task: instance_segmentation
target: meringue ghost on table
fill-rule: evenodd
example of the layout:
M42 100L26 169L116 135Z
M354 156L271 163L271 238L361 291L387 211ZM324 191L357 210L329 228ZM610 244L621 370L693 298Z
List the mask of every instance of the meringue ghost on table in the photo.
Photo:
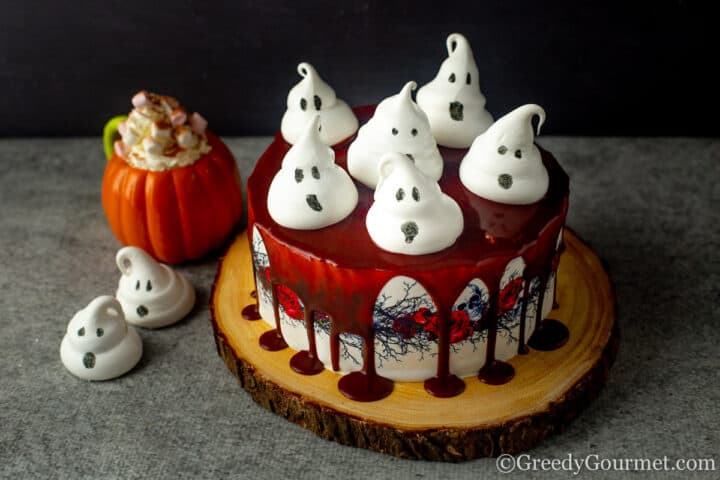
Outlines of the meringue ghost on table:
M443 170L443 161L431 132L427 116L412 99L412 92L416 87L416 82L410 81L404 85L400 93L385 99L378 105L372 118L360 128L357 137L350 146L347 153L348 170L352 176L370 188L375 188L378 181L378 164L381 156L386 153L395 152L409 155L420 170L433 180L439 180Z
M320 139L320 116L315 115L305 126L305 131L298 141L287 153L283 159L281 167L273 179L269 188L267 199L268 212L276 223L288 228L307 230L319 229L336 223L344 219L354 210L358 200L357 188L345 170L335 164L335 152Z
M434 137L439 145L456 148L468 148L474 139L492 124L493 118L485 109L486 100L480 89L478 68L468 41L464 36L458 33L452 33L447 39L448 58L443 62L436 77L417 91L417 103L427 114Z
M61 343L60 353L63 364L71 373L85 380L106 380L118 377L132 369L142 357L142 340L134 328L126 324L122 307L116 299L110 296L100 296L91 301L85 308L76 313L69 323L66 333Z
M335 91L322 79L311 64L303 62L298 65L297 69L302 79L299 83L290 90L287 99L287 109L282 118L281 125L281 132L284 139L291 144L295 144L300 138L306 126L316 115L320 115L322 127L320 138L326 145L334 145L354 134L358 128L358 121L351 109L344 101L336 97Z
M541 154L534 142L534 130L532 120L535 116L539 117L537 135L545 120L545 111L538 104L528 104L517 108L498 120L484 133L476 138L471 147L461 162L459 172L461 181L466 188L478 196L501 203L510 204L531 204L540 200L547 191L549 183L548 173L543 163Z
M464 225L463 216L459 205L450 197L442 192L437 182L423 173L407 155L396 153L389 153L382 156L378 166L379 181L374 196L374 202L367 213L366 226L373 241L380 248L390 252L411 255L419 255L433 253L451 246L462 232Z
M148 328L157 328L167 326L178 321L187 315L193 307L195 302L195 290L184 276L165 265L158 262L143 250L129 245L119 250L116 256L116 263L122 274L119 281L116 295L123 308L128 322L140 326Z

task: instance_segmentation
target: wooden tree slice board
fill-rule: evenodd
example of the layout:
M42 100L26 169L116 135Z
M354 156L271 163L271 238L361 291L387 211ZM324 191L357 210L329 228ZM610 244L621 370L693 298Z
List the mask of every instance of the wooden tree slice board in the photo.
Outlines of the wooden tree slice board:
M321 437L349 445L366 448L405 458L454 461L526 451L571 421L597 395L606 381L609 369L617 351L618 333L615 321L615 299L610 281L597 255L572 232L565 229L565 250L561 258L558 275L557 301L560 307L549 314L569 327L570 339L561 349L548 352L534 351L510 359L517 375L509 382L498 387L481 383L476 377L466 378L466 391L453 398L436 398L426 393L422 383L396 383L391 395L379 401L366 403L349 400L336 387L341 375L326 370L315 376L304 376L293 371L289 365L293 350L265 351L258 343L259 336L270 328L264 321L245 321L241 316L242 309L255 301L251 296L254 286L251 256L246 233L239 234L220 263L211 296L211 314L218 352L242 386L260 405L314 432Z

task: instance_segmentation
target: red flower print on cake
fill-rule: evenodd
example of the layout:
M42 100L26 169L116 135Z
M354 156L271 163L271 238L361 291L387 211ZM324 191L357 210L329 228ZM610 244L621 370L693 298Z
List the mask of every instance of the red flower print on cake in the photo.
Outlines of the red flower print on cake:
M513 309L516 303L519 295L523 287L523 281L522 277L517 277L508 282L507 284L500 292L498 298L498 315L502 315Z

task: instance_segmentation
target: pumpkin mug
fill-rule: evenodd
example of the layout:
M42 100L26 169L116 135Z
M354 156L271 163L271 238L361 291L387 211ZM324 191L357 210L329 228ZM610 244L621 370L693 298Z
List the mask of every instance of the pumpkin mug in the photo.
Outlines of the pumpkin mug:
M129 116L114 117L105 126L103 134L104 149L108 160L102 181L102 205L112 232L122 244L139 247L160 261L173 264L200 258L222 246L240 220L242 213L241 179L233 155L218 137L205 129L206 122L197 113L190 119L190 126L186 125L187 117L174 99L140 91L132 100L136 108ZM184 140L179 136L189 134L196 143L199 138L203 146L202 153L178 166L143 166L141 157L139 163L137 152L157 152L158 144L154 139L161 139L162 129L166 129L165 138L173 139L176 134L181 147ZM168 110L168 121L160 120L150 124L138 110L155 106L155 102ZM134 115L139 116L145 133L153 131L144 138L126 124ZM202 122L200 129L195 128L192 122L198 117ZM181 111L181 118L177 118L176 111ZM182 148L172 144L177 152ZM197 135L188 132L191 127ZM164 99L172 100L169 106ZM157 109L151 114L159 115Z

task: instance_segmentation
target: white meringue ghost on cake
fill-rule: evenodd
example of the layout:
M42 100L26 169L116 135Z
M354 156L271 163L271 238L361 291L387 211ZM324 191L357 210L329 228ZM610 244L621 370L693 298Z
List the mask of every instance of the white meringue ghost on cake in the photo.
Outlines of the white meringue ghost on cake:
M73 374L85 380L108 380L122 375L132 369L141 358L143 349L141 338L133 327L126 324L122 307L116 299L110 296L100 296L91 301L85 308L76 313L69 323L60 348L61 359L65 367Z
M526 104L512 111L498 120L484 133L476 138L460 165L459 174L461 181L466 188L478 196L501 203L518 205L535 203L541 199L547 191L549 183L548 173L543 163L541 154L534 142L534 130L532 120L535 116L539 117L537 135L545 120L545 111L537 104Z
M184 276L165 265L158 262L143 250L136 247L128 246L119 250L116 256L116 263L122 274L119 281L116 296L121 304L128 322L140 326L148 328L159 328L175 323L187 315L195 304L195 290Z
M287 109L282 118L281 125L281 132L284 139L291 144L295 144L301 136L307 125L316 115L320 115L322 128L320 135L321 140L328 145L334 145L354 134L358 128L358 121L351 109L344 101L336 97L336 93L319 75L312 65L304 62L299 64L297 68L302 80L290 90L287 99Z
M380 248L390 252L411 255L420 255L432 253L442 250L452 245L463 231L464 223L460 207L452 198L442 192L437 182L423 173L407 155L396 153L389 153L382 156L378 166L379 181L374 196L374 202L367 213L366 226L373 241Z
M443 169L443 161L431 131L427 116L412 99L412 92L416 87L416 83L412 81L405 84L399 94L386 98L377 106L374 116L360 128L357 137L350 146L347 153L348 169L352 176L370 188L375 188L378 181L378 163L383 154L393 152L409 155L419 169L434 181L440 180Z
M287 153L283 159L281 168L276 174L269 188L267 199L268 212L275 222L287 228L306 230L320 229L343 220L354 210L358 200L358 191L348 173L336 164L334 150L323 143L320 137L320 116L315 115L305 126L305 131L298 141Z
M458 33L452 33L447 39L448 58L443 62L436 77L417 91L417 103L427 114L434 137L439 145L456 148L468 148L474 139L492 124L493 118L485 109L486 100L480 89L478 68L468 41L464 36Z

